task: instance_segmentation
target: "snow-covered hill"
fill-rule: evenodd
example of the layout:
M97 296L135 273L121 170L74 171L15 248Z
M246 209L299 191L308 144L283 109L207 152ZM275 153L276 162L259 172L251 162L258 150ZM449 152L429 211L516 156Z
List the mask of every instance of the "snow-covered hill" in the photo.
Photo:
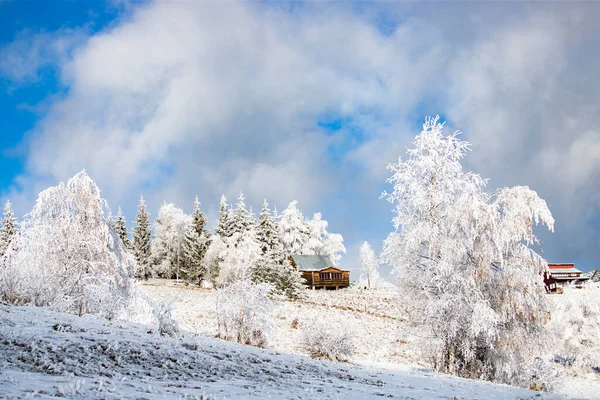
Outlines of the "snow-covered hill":
M196 398L211 399L238 398L315 399L358 399L381 398L420 399L559 399L557 395L541 393L478 381L470 381L417 369L396 372L314 360L302 356L285 354L226 342L206 336L187 333L180 339L160 337L151 326L109 321L89 316L80 317L52 312L40 308L0 305L0 398L50 397L87 398Z

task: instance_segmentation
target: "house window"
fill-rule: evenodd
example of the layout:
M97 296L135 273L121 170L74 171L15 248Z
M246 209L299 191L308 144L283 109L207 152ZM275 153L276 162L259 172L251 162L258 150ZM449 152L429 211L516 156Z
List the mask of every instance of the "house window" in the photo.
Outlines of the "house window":
M341 280L342 278L342 273L321 272L320 272L319 276L321 280Z

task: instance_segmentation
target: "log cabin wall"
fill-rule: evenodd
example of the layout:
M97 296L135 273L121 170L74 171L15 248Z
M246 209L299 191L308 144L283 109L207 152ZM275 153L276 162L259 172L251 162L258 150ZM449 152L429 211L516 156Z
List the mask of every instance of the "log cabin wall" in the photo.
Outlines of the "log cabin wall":
M350 286L349 272L332 267L329 257L317 256L291 256L289 259L294 268L299 271L307 286L313 289L318 289L322 288L329 289L336 289ZM299 258L302 262L297 263L294 257Z
M311 287L318 288L343 288L349 286L349 271L333 270L325 270L323 271L306 271L301 274L306 280L306 284Z

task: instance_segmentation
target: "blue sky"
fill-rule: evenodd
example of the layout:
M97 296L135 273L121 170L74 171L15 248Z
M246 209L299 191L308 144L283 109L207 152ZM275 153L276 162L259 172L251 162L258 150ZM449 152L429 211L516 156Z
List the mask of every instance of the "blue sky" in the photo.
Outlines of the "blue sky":
M165 199L190 210L197 194L210 218L216 218L221 192L234 200L242 190L257 211L265 197L280 209L296 198L307 215L320 210L334 232L343 233L348 250L345 268L357 268L358 247L367 239L378 249L391 228L391 205L378 198L389 174L384 167L402 155L426 115L441 114L450 132L459 128L474 147L464 166L490 179L490 188L528 184L548 201L557 222L553 235L540 230L545 256L552 261L574 261L583 269L597 268L600 256L595 250L600 237L600 162L598 46L600 6L594 3L432 2L336 3L112 1L0 1L0 163L0 198L12 200L19 215L28 212L39 191L86 169L99 185L113 210L120 205L130 221L134 218L138 196L143 193L153 214Z
M56 66L48 65L39 71L42 78L29 85L15 82L5 76L0 76L0 107L3 111L3 116L0 120L0 146L1 152L0 188L7 189L13 182L14 178L24 171L23 163L25 162L23 150L20 146L26 133L34 128L41 116L35 109L49 97L60 93L64 90L56 76L58 72ZM27 32L52 32L62 29L83 27L91 33L100 31L119 16L123 10L107 1L65 1L61 2L35 1L0 1L0 47L8 46Z

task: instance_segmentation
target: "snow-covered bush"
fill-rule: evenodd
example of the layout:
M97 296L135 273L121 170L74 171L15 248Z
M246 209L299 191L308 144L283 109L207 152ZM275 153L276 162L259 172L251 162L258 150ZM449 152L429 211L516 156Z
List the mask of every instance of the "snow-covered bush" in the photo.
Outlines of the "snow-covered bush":
M536 357L528 361L528 364L522 369L528 373L524 380L529 389L540 391L554 391L561 382L563 377L559 370L555 367L550 365L540 357Z
M105 202L100 196L100 191L93 181L85 172L81 172L67 182L41 192L33 209L22 223L21 234L14 240L18 243L8 249L2 264L2 276L0 280L0 295L4 298L17 298L22 302L45 306L51 306L59 310L81 314L87 313L101 314L110 318L116 316L125 307L131 296L135 261L116 233L109 228L104 218Z
M325 321L321 320L315 320L308 323L302 324L304 338L303 342L304 348L308 350L309 354L312 358L322 358L337 361L345 361L352 356L355 350L352 336L342 321L333 319Z
M223 288L219 289L217 297L217 317L219 337L228 340L259 347L265 347L267 343L267 337L272 325L271 315L273 304L268 295L273 289L272 285L264 283L258 284L251 283L249 279L240 279Z
M531 249L539 242L532 229L539 222L552 229L554 221L545 201L527 187L506 188L491 192L485 191L486 181L476 174L463 171L461 160L470 148L469 143L459 140L458 133L448 136L442 135L443 126L436 118L425 120L422 132L415 138L407 159L389 167L394 175L387 181L393 185L393 192L382 195L395 205L393 223L395 230L384 242L383 259L393 265L398 285L405 298L404 302L411 312L411 320L423 341L422 348L436 369L461 376L527 386L528 371L524 370L540 352L545 340L544 324L548 311L542 278L547 262Z
M564 288L563 294L550 297L553 303L551 318L547 326L553 336L553 351L552 357L554 361L570 368L579 373L600 372L600 284L591 281L582 289Z
M153 316L154 316L158 324L158 331L161 335L165 336L178 337L180 334L180 330L178 322L175 319L173 315L173 307L178 298L172 298L155 305L150 299L146 299L151 308Z

